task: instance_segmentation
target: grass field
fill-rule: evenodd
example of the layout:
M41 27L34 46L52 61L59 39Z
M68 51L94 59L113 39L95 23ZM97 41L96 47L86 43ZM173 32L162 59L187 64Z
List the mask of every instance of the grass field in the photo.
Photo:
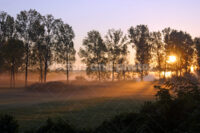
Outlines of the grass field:
M3 88L0 89L0 113L5 113L10 114L16 117L20 124L20 128L24 130L32 128L37 127L45 120L49 117L56 119L59 118L69 121L72 125L78 128L93 128L97 126L107 119L111 118L117 114L135 111L137 112L144 101L153 100L156 91L153 87L157 82L136 82L132 81L122 82L80 82L74 81L73 83L67 84L63 82L50 82L44 85L40 84L34 84L25 89L26 88L17 88L13 89Z

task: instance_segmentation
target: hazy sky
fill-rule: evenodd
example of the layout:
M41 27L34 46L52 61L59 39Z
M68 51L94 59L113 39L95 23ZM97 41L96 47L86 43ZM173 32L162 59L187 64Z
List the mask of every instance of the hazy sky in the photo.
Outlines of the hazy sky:
M138 24L147 24L151 31L156 30L161 30L166 27L171 27L179 30L180 29L189 32L193 37L200 36L200 0L0 0L0 11L5 11L14 16L22 10L29 10L30 8L35 9L43 15L48 14L52 14L56 18L61 18L67 23L73 27L76 36L75 40L75 44L77 51L80 46L83 38L87 35L87 32L93 29L98 30L102 33L102 36L104 36L108 29L113 28L117 29L121 28L127 34L127 29L131 26L135 26Z

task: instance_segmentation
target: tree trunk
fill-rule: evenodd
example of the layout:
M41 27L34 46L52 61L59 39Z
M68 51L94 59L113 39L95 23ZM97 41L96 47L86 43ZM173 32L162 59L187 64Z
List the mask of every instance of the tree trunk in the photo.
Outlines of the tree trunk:
M28 70L29 56L29 46L27 42L26 44L26 57L25 70L25 87L27 87L28 75Z
M123 67L123 79L126 80L126 74L125 76L126 73L126 69L125 71Z
M66 71L67 83L69 82L69 56L67 51L66 64Z
M141 76L140 78L142 82L143 80L144 75L143 72L144 72L143 69L143 63L141 67L141 73L140 71Z
M167 67L166 59L165 58L165 63L164 76L164 81L166 79L166 75Z
M48 62L46 58L45 60L45 64L44 73L44 81L46 84L47 74L48 66Z
M13 86L15 89L15 65L13 65Z
M159 81L161 78L161 69L159 67Z
M15 74L14 65L12 65L11 68L11 76L10 83L10 87L13 88L15 87Z
M98 64L98 73L99 81L101 81L101 75L100 64Z
M112 81L114 81L114 60L112 63Z
M69 82L69 67L67 62L66 67L66 74L67 82Z
M10 75L10 88L12 88L12 80L13 78L12 75L13 77L12 72L12 68L11 66Z
M48 58L49 54L48 49L49 46L47 44L46 48L45 61L44 75L44 81L46 84L47 74L48 68L48 64L49 56Z
M43 69L42 62L40 62L40 81L42 84L43 80Z

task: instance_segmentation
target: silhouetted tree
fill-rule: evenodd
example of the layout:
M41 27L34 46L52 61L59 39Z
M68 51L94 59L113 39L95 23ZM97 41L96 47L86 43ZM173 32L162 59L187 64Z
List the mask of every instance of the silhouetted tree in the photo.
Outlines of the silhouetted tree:
M15 87L15 73L18 69L18 68L22 66L23 62L24 55L25 49L23 42L18 40L12 39L8 39L8 41L6 41L3 45L1 49L1 51L4 61L4 66L10 70L11 77L11 81L10 83L11 87Z
M32 48L32 43L34 37L35 39L34 27L34 23L38 23L38 20L41 19L41 15L35 10L30 9L29 11L22 11L17 15L16 22L16 29L18 33L19 39L23 40L26 47L25 64L25 86L27 86L28 76L29 61L31 48Z
M196 47L197 53L197 61L198 67L198 71L200 74L200 38L195 38L194 41Z
M8 40L9 38L13 38L15 36L14 32L15 34L15 24L14 26L15 21L14 18L5 12L0 12L0 42L2 42Z
M161 72L164 65L164 59L165 53L164 44L162 40L162 36L161 32L154 32L151 34L152 44L152 49L153 53L151 53L155 56L153 56L156 62L156 67L159 72L159 80L161 77Z
M44 37L45 41L45 45L44 47L45 49L44 54L45 52L44 59L44 82L46 82L47 74L48 69L52 62L52 52L54 49L55 44L57 40L56 41L55 32L56 28L55 30L56 21L53 16L49 14L49 15L44 16L43 18L45 33Z
M120 65L121 68L124 73L124 71L122 67L127 60L126 61L126 56L128 53L128 46L127 46L129 43L127 38L123 33L121 30L117 30L111 29L112 30L108 30L108 32L106 36L106 44L108 52L108 58L109 62L112 66L112 82L115 78L114 75L116 71L116 65Z
M136 64L138 64L138 73L139 71L141 82L143 79L143 78L148 72L147 68L149 65L151 57L151 50L150 35L148 27L145 25L139 25L134 28L135 27L131 27L128 32L129 32L129 36L131 40L132 43L134 43L133 47L134 46L136 50Z
M37 68L39 65L40 75L40 81L42 82L44 81L43 77L44 79L43 72L44 68L42 67L44 67L44 63L46 50L45 51L46 47L44 37L44 31L45 33L44 25L42 19L42 17L41 17L36 21L35 22L32 26L33 27L32 34L33 34L32 39L31 38L33 44L30 55L31 55L30 60L30 64L32 68L35 65Z
M86 64L87 68L86 70L88 75L94 75L100 81L102 76L105 74L105 66L107 62L106 56L105 55L107 50L105 44L102 39L100 33L97 31L94 30L89 32L87 36L83 41L84 50L83 48L80 48L79 55L82 59L82 62Z
M74 48L74 44L73 42L74 36L75 36L71 26L67 25L69 24L64 24L61 20L57 20L56 23L56 33L57 37L56 54L56 58L59 63L65 64L66 68L66 71L67 81L69 81L69 71L71 70L72 66L72 65L75 61L75 56L76 52Z
M6 41L11 38L14 38L16 34L15 33L14 18L5 12L1 11L3 12L0 12L0 50L1 52L2 47L5 42ZM0 72L3 71L3 66L4 62L2 53L0 52Z
M180 76L183 68L187 74L189 69L190 71L190 64L192 63L194 55L194 45L193 41L191 37L188 33L182 31L172 30L171 31L168 27L168 31L167 29L163 30L165 31L165 35L164 39L166 48L167 56L171 55L169 54L173 54L177 57L176 68L177 66L176 70L177 72L179 68Z

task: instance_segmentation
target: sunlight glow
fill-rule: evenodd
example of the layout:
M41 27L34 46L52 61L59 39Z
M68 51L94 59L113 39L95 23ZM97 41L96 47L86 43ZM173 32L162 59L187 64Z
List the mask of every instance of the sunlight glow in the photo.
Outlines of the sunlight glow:
M190 69L193 74L194 72L194 67L192 66L191 65Z
M169 56L169 58L167 62L169 63L173 63L176 62L176 56Z
M165 74L166 79L167 78L171 77L172 73L173 72L168 71L166 72L162 72L163 77Z

